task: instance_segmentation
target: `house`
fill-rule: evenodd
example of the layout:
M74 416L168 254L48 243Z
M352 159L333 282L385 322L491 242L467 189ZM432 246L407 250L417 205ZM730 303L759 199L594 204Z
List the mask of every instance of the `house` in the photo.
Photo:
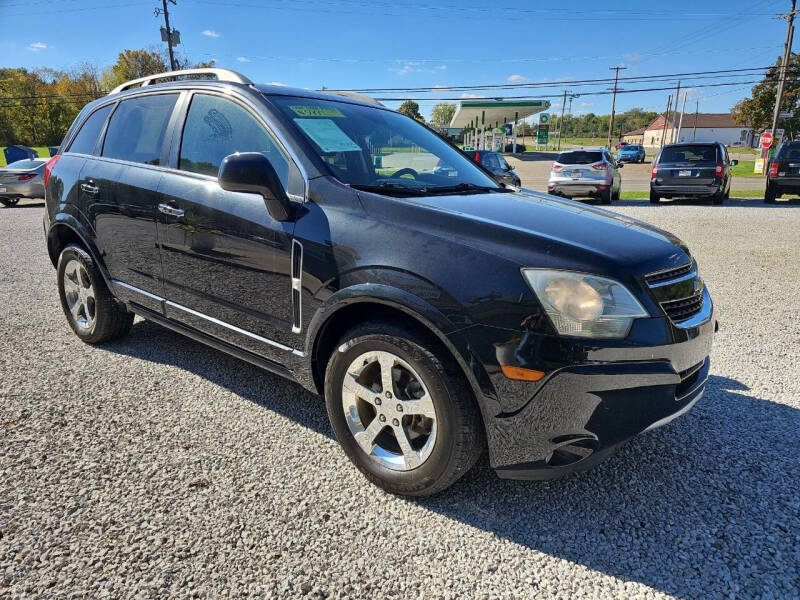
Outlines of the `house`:
M647 129L643 127L626 133L622 134L622 141L632 144L643 144L644 140L644 134Z
M726 145L741 142L748 146L752 144L753 136L752 128L736 124L729 113L684 113L679 136L677 131L677 127L680 120L680 114L670 113L665 136L664 132L665 114L659 115L651 124L646 127L643 136L643 144L648 147L661 147L663 134L665 138L664 143L691 142L720 142Z

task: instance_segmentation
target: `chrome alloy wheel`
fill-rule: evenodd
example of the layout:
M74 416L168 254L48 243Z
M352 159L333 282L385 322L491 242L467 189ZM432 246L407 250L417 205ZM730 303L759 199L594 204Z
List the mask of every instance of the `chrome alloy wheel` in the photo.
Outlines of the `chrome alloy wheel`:
M71 315L77 326L83 330L90 330L94 324L96 317L96 301L94 288L84 265L79 260L71 259L67 264L64 271L63 280L64 296Z
M430 455L436 442L437 420L433 401L422 379L410 365L399 357L387 351L372 351L359 355L347 368L342 387L342 402L347 424L357 443L366 454L386 468L399 471L407 471L420 467Z

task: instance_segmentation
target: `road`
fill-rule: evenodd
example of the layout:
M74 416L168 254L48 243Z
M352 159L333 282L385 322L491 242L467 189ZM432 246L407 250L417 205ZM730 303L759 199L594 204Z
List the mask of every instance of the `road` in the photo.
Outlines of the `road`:
M431 499L413 501L391 496L367 484L333 441L323 402L298 386L158 326L137 319L128 338L96 348L79 342L66 324L59 305L54 272L43 247L41 202L0 210L0 325L0 598L113 598L218 597L426 599L495 598L797 598L800 594L800 478L797 441L800 424L800 373L798 369L800 204L765 206L762 202L734 199L722 206L684 204L653 207L646 201L621 201L611 209L673 231L689 244L715 299L720 322L706 395L691 411L665 427L639 437L593 471L554 482L500 481L483 461L452 489Z
M506 160L514 166L521 179L523 186L538 191L546 191L551 166L558 153L547 152L528 152L517 156L507 155ZM652 165L648 162L641 164L626 163L621 171L622 183L622 191L649 191L649 184ZM764 178L733 177L732 190L756 190L764 192Z

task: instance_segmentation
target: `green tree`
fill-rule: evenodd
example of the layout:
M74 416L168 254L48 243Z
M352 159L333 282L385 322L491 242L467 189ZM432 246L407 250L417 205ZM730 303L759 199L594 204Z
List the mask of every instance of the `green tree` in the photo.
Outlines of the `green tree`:
M408 101L403 102L398 109L398 113L399 112L410 117L422 122L424 122L424 118L422 116L419 111L419 104L410 100L406 100Z
M168 61L164 60L163 54L154 48L148 49L135 50L126 49L119 53L117 62L106 69L102 75L102 83L104 88L109 90L127 81L168 71Z
M456 111L456 106L454 103L442 102L437 104L432 108L431 119L431 124L436 127L448 127Z
M770 67L763 80L751 89L751 96L738 102L731 111L731 115L736 123L744 126L751 127L757 131L771 126L777 91L777 84L779 76L780 58L774 66ZM780 121L779 126L785 128L789 134L797 134L800 123L800 117L795 110L800 100L800 82L796 75L800 66L800 54L791 54L789 59L788 72L784 87L780 110L789 112L794 111L795 117Z

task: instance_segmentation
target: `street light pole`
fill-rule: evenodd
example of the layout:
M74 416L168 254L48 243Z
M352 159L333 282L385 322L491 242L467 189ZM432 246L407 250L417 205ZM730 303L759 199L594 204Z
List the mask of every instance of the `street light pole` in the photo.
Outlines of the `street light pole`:
M611 142L613 133L613 129L615 117L615 102L618 86L618 80L619 70L623 70L627 67L620 66L610 67L610 70L615 70L614 89L613 87L612 105L609 126L607 142L607 146L610 150L611 146Z

